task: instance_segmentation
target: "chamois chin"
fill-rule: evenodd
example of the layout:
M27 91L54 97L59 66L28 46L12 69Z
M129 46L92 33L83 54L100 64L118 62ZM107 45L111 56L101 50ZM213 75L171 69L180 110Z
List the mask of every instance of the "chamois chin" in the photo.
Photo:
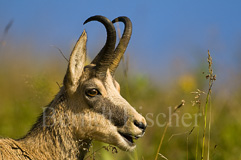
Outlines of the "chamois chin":
M136 111L120 94L120 87L118 83L114 78L114 73L126 49L130 39L132 31L132 24L128 17L119 17L111 21L105 17L97 15L89 18L83 23L85 24L91 21L96 21L100 22L105 26L107 33L107 39L105 45L90 64L85 67L86 55L86 48L87 34L84 30L71 53L66 74L63 81L63 85L59 92L43 112L27 134L23 137L17 140L6 138L0 139L0 159L42 159L84 159L92 140L100 141L114 145L125 151L132 151L136 146L133 139L138 139L144 135L146 127L146 119ZM116 31L113 23L120 21L126 25L119 43L115 48L116 40Z

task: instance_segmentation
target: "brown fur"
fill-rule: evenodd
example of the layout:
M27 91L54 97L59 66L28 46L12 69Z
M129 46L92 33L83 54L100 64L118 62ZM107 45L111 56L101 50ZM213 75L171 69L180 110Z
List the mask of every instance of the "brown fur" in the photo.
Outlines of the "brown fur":
M40 160L49 159L82 159L88 150L91 140L87 138L86 140L80 140L73 136L74 128L70 124L70 120L66 119L63 115L67 116L71 114L66 109L66 98L60 93L48 107L50 110L46 108L45 113L46 119L43 119L43 113L39 118L37 122L26 136L18 140L8 139L0 139L0 159L12 159L16 160L21 159L42 159ZM59 121L54 124L53 120ZM53 115L52 109L56 112ZM45 127L43 123L45 123ZM59 124L64 123L66 124Z
M87 35L85 30L77 42L71 54L70 59L63 86L52 102L49 104L28 133L22 138L17 140L9 139L0 139L0 160L12 159L16 160L25 159L43 160L48 159L83 159L86 154L93 139L114 145L125 151L131 151L135 148L135 144L131 140L143 136L145 130L146 124L144 117L139 114L120 94L120 89L119 84L115 81L110 72L109 69L100 77L96 76L96 66L92 64L88 66L84 67L86 54L86 47ZM89 96L86 92L93 89L98 90L99 93L93 96Z

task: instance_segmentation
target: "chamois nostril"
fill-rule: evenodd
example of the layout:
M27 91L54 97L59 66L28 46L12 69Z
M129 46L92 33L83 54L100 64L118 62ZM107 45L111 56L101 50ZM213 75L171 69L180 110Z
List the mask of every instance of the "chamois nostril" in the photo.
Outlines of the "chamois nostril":
M134 125L143 130L143 133L145 131L146 127L147 126L143 123L141 122L139 122L136 120L134 120Z

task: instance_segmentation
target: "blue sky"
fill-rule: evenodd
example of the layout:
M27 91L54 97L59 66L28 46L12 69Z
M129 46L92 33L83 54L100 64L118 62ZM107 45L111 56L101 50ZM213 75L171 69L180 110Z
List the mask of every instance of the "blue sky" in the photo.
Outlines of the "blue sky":
M9 32L7 39L12 44L18 46L29 44L36 50L36 54L45 56L54 51L49 45L55 45L62 49L64 53L68 55L73 45L83 30L86 29L88 34L88 51L92 58L98 50L102 47L105 42L106 34L104 27L96 22L92 22L84 26L83 23L88 17L95 15L103 15L112 20L117 17L123 15L127 16L132 20L133 26L133 34L127 52L130 53L130 61L134 69L147 73L154 74L158 77L165 72L170 72L172 67L176 67L180 64L185 70L198 63L202 63L198 60L207 58L207 50L209 49L212 54L216 66L222 70L227 66L231 69L236 69L241 66L240 63L241 58L240 54L241 50L241 1L233 0L231 1L223 0L140 0L136 1L132 0L113 1L101 0L71 0L67 1L61 0L0 0L0 37L1 37L5 26L12 18L14 21L13 25Z

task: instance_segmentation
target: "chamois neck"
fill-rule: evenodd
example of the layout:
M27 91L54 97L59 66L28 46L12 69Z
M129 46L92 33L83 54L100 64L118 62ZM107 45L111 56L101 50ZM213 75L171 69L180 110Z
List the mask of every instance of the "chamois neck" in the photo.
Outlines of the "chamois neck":
M27 135L21 139L17 140L22 144L23 144L26 149L39 156L40 154L47 159L51 159L54 157L57 159L83 159L87 152L88 152L91 141L90 139L79 139L75 136L74 132L74 128L71 123L71 111L68 109L66 96L63 94L58 94L52 102L46 107L44 112L43 112ZM37 159L41 157L36 157Z

